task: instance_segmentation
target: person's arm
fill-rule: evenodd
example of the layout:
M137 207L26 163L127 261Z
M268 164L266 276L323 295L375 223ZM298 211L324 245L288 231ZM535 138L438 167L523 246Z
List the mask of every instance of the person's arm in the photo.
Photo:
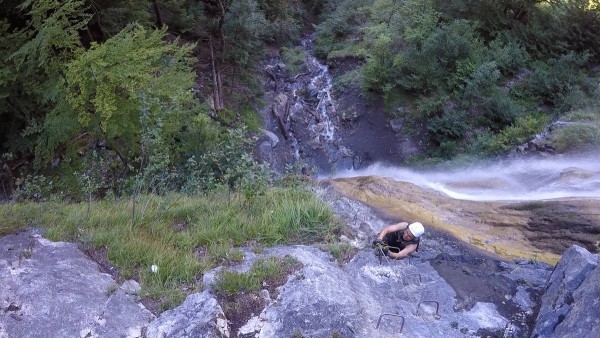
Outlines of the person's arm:
M395 224L387 226L387 227L380 231L380 232L377 237L382 240L389 233L401 230L407 227L409 223L404 222L400 222L400 223Z
M404 249L397 253L392 252L390 251L388 255L388 256L393 259L402 259L408 256L413 252L415 252L417 248L417 244L408 244Z

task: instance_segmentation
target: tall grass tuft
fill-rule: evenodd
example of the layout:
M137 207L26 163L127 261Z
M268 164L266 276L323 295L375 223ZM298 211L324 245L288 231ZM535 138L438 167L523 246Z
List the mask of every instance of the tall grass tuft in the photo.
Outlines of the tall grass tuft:
M270 257L264 260L259 260L255 262L251 270L245 273L226 271L222 272L218 281L213 288L219 293L231 296L244 291L255 291L261 289L264 281L268 279L276 278L280 279L290 274L300 263L290 256L284 257Z

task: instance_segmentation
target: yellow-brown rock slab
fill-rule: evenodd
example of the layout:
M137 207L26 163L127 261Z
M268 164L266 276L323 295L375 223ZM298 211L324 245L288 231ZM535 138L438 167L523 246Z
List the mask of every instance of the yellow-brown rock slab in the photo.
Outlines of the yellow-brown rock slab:
M539 219L545 218L536 214L536 210L543 210L548 213L553 211L554 205L546 206L541 202L532 203L514 202L478 202L452 199L436 191L424 189L413 184L380 177L361 177L329 180L330 184L343 195L360 201L390 216L409 221L418 221L453 235L457 238L506 259L522 258L545 262L553 265L558 261L563 250L571 244L572 236L558 243L555 237L560 236L563 229L552 223L548 225ZM585 214L583 223L591 233L581 235L589 245L593 246L594 241L600 242L600 216L597 212L600 201L569 201L569 208L574 202L579 209L577 215Z

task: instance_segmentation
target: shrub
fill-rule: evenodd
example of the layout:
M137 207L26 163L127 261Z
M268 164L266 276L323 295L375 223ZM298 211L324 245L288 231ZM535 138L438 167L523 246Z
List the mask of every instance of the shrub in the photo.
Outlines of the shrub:
M503 75L514 75L518 70L526 65L529 58L527 51L513 38L508 33L504 32L497 37L497 38L490 42L488 50L490 51L486 55L485 60L489 62L494 62Z
M485 62L481 64L471 73L469 79L464 83L462 95L469 98L479 98L491 94L501 76L500 72L496 66L496 62L490 61L492 62Z
M503 129L489 145L490 149L494 152L500 152L509 150L516 146L520 145L532 139L536 134L541 132L548 123L548 117L542 113L537 113L517 118L514 124Z
M600 124L588 124L583 123L579 124L574 124L565 126L559 129L553 137L554 139L554 145L557 150L561 152L569 150L583 150L589 148L597 148L600 144Z
M586 54L567 53L558 58L551 59L546 62L535 62L533 68L533 72L525 82L526 90L532 95L539 98L545 103L555 105L559 103L561 98L566 96L571 91L584 83L585 75L581 68L587 61L590 55Z
M286 68L289 75L294 75L306 71L305 56L306 58L304 51L299 47L288 48L283 46L281 49L281 55L283 60L286 65Z
M441 116L437 116L428 121L427 130L432 133L434 138L441 144L444 141L461 139L465 134L469 127L467 120L467 114L463 111L455 111L446 113Z
M37 201L49 201L54 188L54 183L51 178L48 178L42 175L28 175L24 178L17 179L16 183L17 187L13 195L13 200L18 201L30 200Z
M482 126L491 128L494 131L498 131L513 123L518 116L522 114L522 108L507 94L501 91L497 91L490 96L484 99L483 98L480 109L484 110L479 122Z

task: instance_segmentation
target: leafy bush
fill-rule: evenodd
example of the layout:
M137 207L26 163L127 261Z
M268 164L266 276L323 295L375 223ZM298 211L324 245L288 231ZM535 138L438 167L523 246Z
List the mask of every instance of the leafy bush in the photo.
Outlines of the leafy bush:
M218 145L216 149L201 155L197 160L193 157L189 159L184 168L182 178L185 178L181 183L182 191L193 193L224 186L230 189L244 189L248 194L252 195L266 188L270 173L265 165L260 165L252 158L251 151L255 141L248 137L243 128L230 130L225 140Z
M501 91L495 91L495 93L481 100L481 106L478 108L483 111L478 123L481 125L487 127L494 131L498 131L511 124L515 121L516 118L522 114L522 109L517 102L506 93Z
M479 98L490 95L496 87L498 81L501 75L494 61L489 62L485 62L479 65L470 75L469 79L465 81L462 93L463 96L469 98Z
M491 142L488 146L492 152L502 152L507 151L532 139L537 134L541 132L548 123L548 118L543 112L517 118L514 124L503 129Z
M442 112L450 100L449 96L441 94L436 94L429 96L421 96L417 102L417 109L420 114L425 117Z
M503 75L514 75L518 70L526 65L529 59L529 56L526 50L514 38L510 36L508 32L504 32L500 36L490 42L489 47L489 52L486 53L485 60L489 62L494 62Z
M558 151L563 152L569 150L575 150L596 149L600 144L600 123L593 124L577 123L564 126L557 131L553 137L555 147Z
M429 120L427 127L428 131L432 133L434 137L439 143L443 143L443 141L461 139L469 128L469 124L467 122L467 114L463 111L454 111L445 113L441 116L436 116Z
M553 58L545 62L538 61L534 63L532 73L526 81L525 85L528 92L532 95L539 98L545 103L555 105L559 103L561 98L566 96L573 89L582 85L585 79L585 75L581 67L586 63L589 58L589 54L585 54L567 53L558 58Z
M17 187L12 197L16 201L32 200L35 201L49 201L51 197L54 188L52 179L46 177L42 175L28 175L24 178L18 179L16 183Z
M420 55L422 59L416 62L434 62L443 72L439 73L438 76L443 76L445 81L439 78L439 83L445 83L450 88L456 87L456 84L464 82L464 78L468 77L471 73L470 69L475 69L480 62L484 48L475 31L473 23L466 20L455 20L450 23L437 29L436 32L425 41ZM425 79L431 89L431 85L437 83L432 79Z
M299 47L291 47L293 48L281 47L281 56L286 66L287 71L289 75L294 75L306 71L306 65L305 60L306 56L304 50Z
M331 52L344 49L353 43L345 42L346 37L360 36L361 27L364 23L366 17L362 8L372 2L368 0L348 0L340 2L327 2L327 6L324 10L323 16L325 19L317 26L316 33L316 37L315 54L319 57L325 59Z

